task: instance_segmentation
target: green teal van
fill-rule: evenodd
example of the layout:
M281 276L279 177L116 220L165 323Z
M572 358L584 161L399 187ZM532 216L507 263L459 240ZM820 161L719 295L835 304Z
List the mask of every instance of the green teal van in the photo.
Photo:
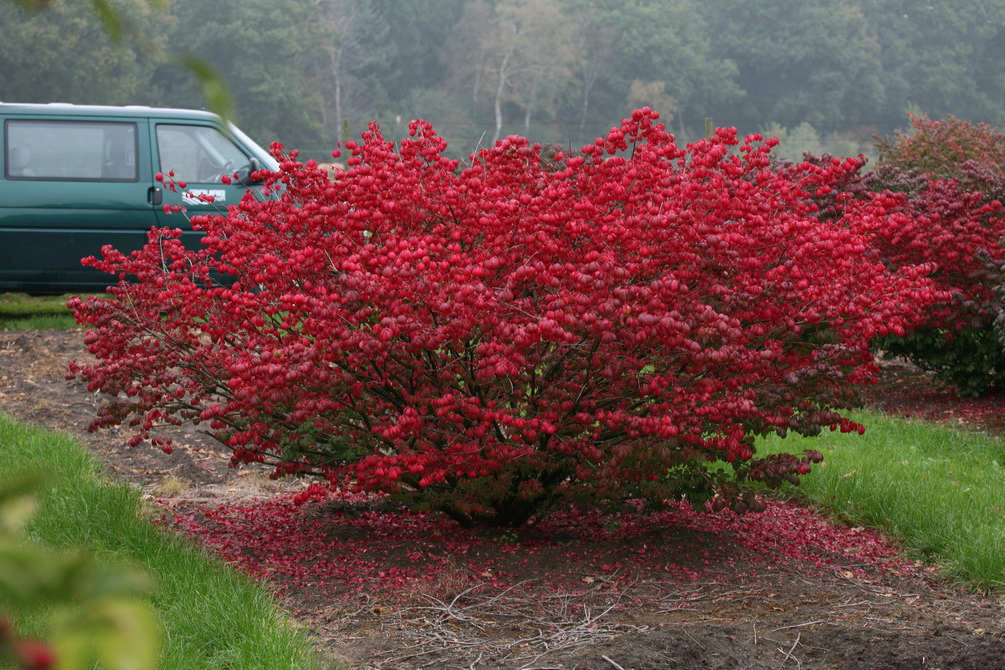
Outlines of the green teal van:
M277 170L278 166L273 157L233 125L206 111L141 107L80 106L60 103L42 104L0 104L2 131L0 150L0 292L55 293L78 291L100 292L113 280L109 275L80 265L81 258L99 254L102 246L109 243L125 253L141 246L152 226L183 228L189 245L196 247L198 233L190 229L185 215L165 212L175 205L186 207L189 215L220 210L237 203L248 189L261 188L249 176L258 169ZM174 192L154 177L171 173L188 187ZM212 196L212 204L199 198L202 194ZM222 179L236 174L228 185Z

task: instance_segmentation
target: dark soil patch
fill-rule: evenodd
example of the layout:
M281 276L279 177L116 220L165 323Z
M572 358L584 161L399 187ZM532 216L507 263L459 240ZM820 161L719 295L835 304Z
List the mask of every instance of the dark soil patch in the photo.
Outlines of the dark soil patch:
M804 511L780 502L759 518L735 524L726 517L695 519L682 514L672 521L624 516L571 516L516 533L461 530L445 519L347 503L291 505L288 494L304 487L298 483L276 484L256 470L230 470L228 452L190 427L179 427L172 436L180 446L170 456L149 447L128 448L126 429L90 434L86 429L103 399L63 379L68 361L87 358L80 331L0 332L0 412L80 437L115 476L138 484L163 507L163 522L202 536L225 557L269 582L299 621L311 628L322 651L355 667L394 668L512 667L517 668L1004 668L1005 634L1001 597L973 594L938 578L935 571L895 557L887 541L861 529L835 527ZM1002 431L1002 399L983 404L960 400L909 365L885 364L882 383L868 397L872 407L998 432ZM801 535L785 535L796 525Z
M978 398L960 397L951 386L934 379L928 374L903 359L896 358L891 360L880 359L881 376L878 383L867 388L862 396L869 407L894 415L948 424L967 429L981 430L997 436L1005 433L1005 399L1001 395Z
M228 466L229 456L221 447L198 433L191 427L179 427L174 434L187 447L169 455L147 447L131 448L126 444L131 434L128 428L114 428L95 433L88 432L88 426L95 417L97 409L107 401L100 394L90 393L79 383L66 382L65 377L67 366L71 360L93 360L83 344L81 331L44 330L40 331L0 331L0 409L18 419L69 433L83 440L101 459L109 473L143 485L156 484L169 475L197 484L221 483L235 475Z

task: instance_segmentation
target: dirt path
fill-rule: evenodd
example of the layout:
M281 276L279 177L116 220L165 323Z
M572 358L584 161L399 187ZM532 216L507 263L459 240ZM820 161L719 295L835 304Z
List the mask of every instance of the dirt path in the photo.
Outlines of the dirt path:
M225 450L183 426L174 437L184 446L167 455L148 447L128 448L124 429L91 434L85 430L102 398L63 380L67 362L87 357L77 331L0 332L0 412L80 437L106 465L110 475L138 484L165 509L164 522L197 536L244 570L266 576L293 614L313 631L322 651L355 667L394 668L669 668L1004 668L1005 640L1002 600L970 594L935 578L934 572L887 555L885 541L859 529L833 528L807 512L774 505L762 519L738 526L681 516L678 523L638 523L618 518L560 520L515 535L466 533L442 519L350 505L296 507L275 495L303 487L297 484L278 484L253 471L229 469ZM793 523L806 524L800 536L783 535Z

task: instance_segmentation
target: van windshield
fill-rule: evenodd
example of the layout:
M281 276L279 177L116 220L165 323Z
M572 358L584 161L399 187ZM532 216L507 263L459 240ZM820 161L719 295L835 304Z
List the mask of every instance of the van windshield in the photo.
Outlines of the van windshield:
M255 165L274 171L279 167L274 160L251 140L231 126L235 132L229 137L212 125L179 124L158 124L156 129L159 158L159 169L164 173L173 172L177 178L194 183L219 183L236 173L248 174ZM233 139L248 143L242 148Z
M232 124L228 124L228 128L233 135L254 153L262 168L272 172L279 171L279 164L270 154L236 126Z

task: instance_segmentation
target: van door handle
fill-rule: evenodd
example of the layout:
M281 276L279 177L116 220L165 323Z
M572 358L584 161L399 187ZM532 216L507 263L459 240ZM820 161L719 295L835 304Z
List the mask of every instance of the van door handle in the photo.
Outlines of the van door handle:
M163 203L163 198L162 191L160 187L153 186L148 189L148 202L153 206L159 206Z

